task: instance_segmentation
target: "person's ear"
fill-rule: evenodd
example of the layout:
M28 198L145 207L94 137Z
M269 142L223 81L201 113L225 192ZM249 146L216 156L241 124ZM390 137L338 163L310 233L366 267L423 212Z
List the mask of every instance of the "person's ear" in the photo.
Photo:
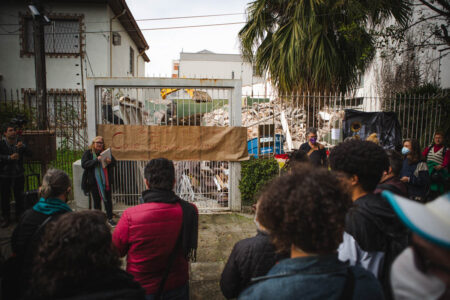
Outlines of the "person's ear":
M149 189L149 183L147 179L144 179L145 184L147 189Z
M393 172L393 170L391 166L389 166L388 173L388 174L392 174Z
M358 185L359 183L359 179L357 175L352 175L350 178L350 182L352 186Z
M70 194L72 190L72 187L68 187L67 192L66 190L67 194Z

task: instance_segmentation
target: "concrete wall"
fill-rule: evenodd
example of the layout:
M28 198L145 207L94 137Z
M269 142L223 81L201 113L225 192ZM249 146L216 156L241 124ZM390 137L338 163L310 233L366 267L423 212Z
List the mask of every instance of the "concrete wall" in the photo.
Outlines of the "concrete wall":
M121 39L121 45L112 45L112 77L145 77L145 62L141 55L138 58L139 52L134 42L126 32L124 28L121 23L117 21L113 21L112 25L113 31L119 32ZM130 74L130 46L134 51L134 74ZM108 18L112 18L115 16L112 10L108 6L107 8ZM108 54L109 52L109 41L108 43ZM108 65L109 67L109 60Z
M46 56L47 81L47 89L83 89L82 75L86 84L86 77L109 77L109 20L112 13L106 4L77 4L52 2L45 6L49 14L55 13L70 14L84 14L85 48L86 53L83 58L77 57L54 57ZM4 34L6 29L16 35L0 35L0 73L3 77L0 83L0 87L8 89L29 88L35 89L34 56L20 56L21 45L20 32L21 26L15 26L1 27L0 32ZM122 46L113 46L113 75L120 77L132 76L128 73L129 61L129 49L131 45L135 50L135 59L139 54L134 43L125 32L120 32L122 39ZM19 12L26 13L25 6L11 2L0 4L0 24L16 24L20 23ZM144 61L140 56L138 60L139 68L135 62L135 73L137 69L139 73L134 75L144 76L145 72ZM117 20L113 25L113 30L125 31Z
M258 83L264 80L260 77L253 76L253 69L251 64L247 62L243 62L238 55L214 54L189 53L189 60L183 60L184 52L180 56L180 61L179 70L180 78L208 78L229 79L233 79L233 71L234 73L234 79L242 79L242 86L250 86L253 84ZM214 55L217 55L218 60L214 60ZM225 60L229 57L229 61Z

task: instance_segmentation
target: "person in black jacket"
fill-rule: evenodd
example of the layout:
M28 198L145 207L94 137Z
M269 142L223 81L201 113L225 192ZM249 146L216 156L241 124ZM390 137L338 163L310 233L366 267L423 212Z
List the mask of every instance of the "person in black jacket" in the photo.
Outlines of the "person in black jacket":
M66 204L71 188L71 181L68 175L64 171L56 169L50 169L45 174L42 185L39 190L40 200L35 205L24 213L16 228L14 229L11 240L13 256L10 260L10 267L2 282L2 292L5 299L17 299L23 291L27 289L29 277L31 271L33 258L35 254L45 227L49 223L54 221L64 213L71 212L71 208Z
M312 164L318 166L322 166L327 167L327 157L326 150L323 145L317 142L317 130L314 128L308 128L307 133L306 131L307 142L306 142L300 146L299 150L306 152Z
M352 140L340 144L333 148L329 158L331 169L336 172L343 186L351 195L353 202L353 207L347 212L343 243L338 247L339 259L348 262L352 265L359 265L373 273L382 283L386 298L390 298L389 275L390 266L397 255L408 245L408 231L401 222L388 202L379 195L372 194L382 176L383 171L389 168L389 161L386 152L379 146L372 142L356 140Z
M235 244L226 264L221 276L220 286L223 294L226 298L235 298L246 288L251 284L251 279L261 276L266 275L269 270L281 259L289 257L289 253L276 253L275 246L271 243L270 238L264 227L261 226L257 220L257 214L256 212L254 221L257 227L257 234L253 237L241 240Z
M30 288L27 292L25 299L134 299L145 299L145 291L130 275L120 268L121 263L117 251L112 245L112 235L104 213L99 211L83 211L63 215L57 221L50 224L46 230L34 261L34 266L32 272Z
M2 131L4 135L3 139L0 142L0 184L1 202L3 221L1 225L2 228L8 227L10 223L10 204L11 188L14 194L16 219L19 220L24 208L23 202L24 176L23 159L24 155L31 155L31 151L27 147L17 136L15 126L9 124L4 126Z
M116 224L113 219L112 195L111 188L113 181L113 168L116 162L114 158L111 155L111 159L106 159L107 166L103 169L101 161L101 152L105 150L104 137L98 136L93 139L90 149L89 149L84 152L81 162L84 171L82 179L82 188L85 193L89 193L93 199L94 209L101 210L101 202L103 202L105 207L107 218L110 225L115 226Z

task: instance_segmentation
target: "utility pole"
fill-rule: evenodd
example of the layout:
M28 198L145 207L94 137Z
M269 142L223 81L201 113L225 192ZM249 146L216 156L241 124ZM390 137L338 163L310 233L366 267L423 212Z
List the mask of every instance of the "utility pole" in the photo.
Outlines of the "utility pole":
M48 136L49 125L47 113L47 96L46 75L45 46L44 25L49 24L50 20L44 15L44 11L40 0L31 0L28 6L33 18L33 31L34 45L35 67L36 95L36 99L38 114L38 120L37 118L38 128L42 133L41 141L43 142ZM44 176L47 170L48 160L41 160L41 176Z
M36 98L38 109L38 128L41 130L48 130L49 124L47 114L47 97L46 74L45 49L44 24L48 22L48 18L43 15L43 8L39 0L34 0L30 3L29 8L33 17L33 28L34 46L35 68L36 92Z

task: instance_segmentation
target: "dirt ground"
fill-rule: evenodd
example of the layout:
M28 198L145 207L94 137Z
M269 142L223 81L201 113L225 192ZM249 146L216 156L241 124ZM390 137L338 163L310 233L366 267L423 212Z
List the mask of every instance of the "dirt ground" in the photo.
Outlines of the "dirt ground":
M220 278L223 268L234 245L239 240L250 237L256 234L256 227L253 221L253 215L230 213L224 213L222 214L201 214L199 220L199 241L197 257L197 262L191 263L190 270L190 291L192 300L201 299L215 300L218 299L225 299L221 293L219 284Z

